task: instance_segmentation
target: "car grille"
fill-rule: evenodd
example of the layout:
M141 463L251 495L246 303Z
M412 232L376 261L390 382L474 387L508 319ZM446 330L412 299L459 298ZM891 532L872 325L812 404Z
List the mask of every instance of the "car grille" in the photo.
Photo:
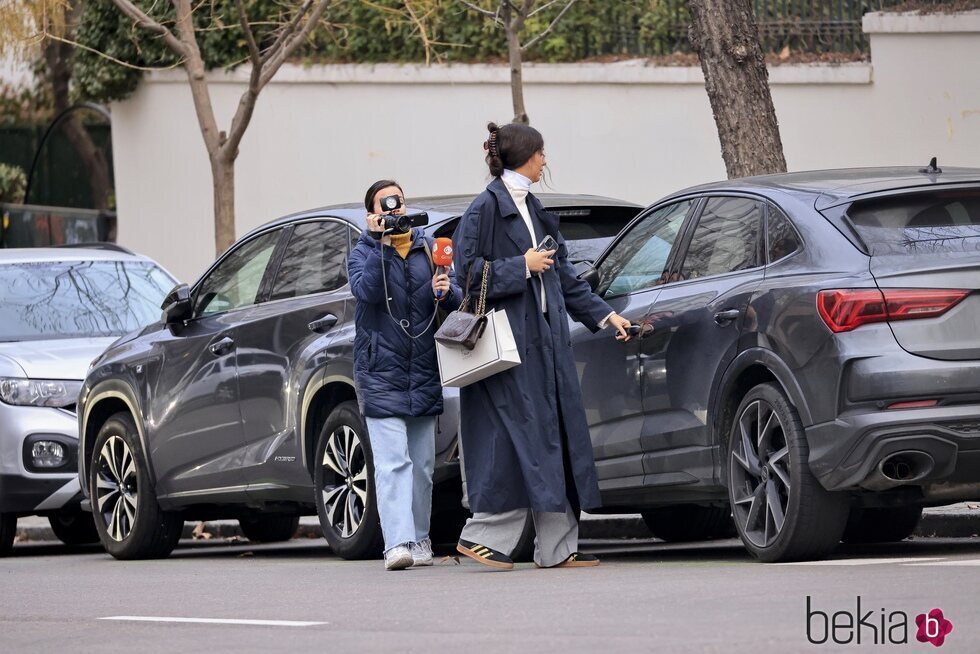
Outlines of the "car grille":
M965 421L944 423L944 426L954 431L967 434L976 434L980 433L980 421L975 420L973 421Z

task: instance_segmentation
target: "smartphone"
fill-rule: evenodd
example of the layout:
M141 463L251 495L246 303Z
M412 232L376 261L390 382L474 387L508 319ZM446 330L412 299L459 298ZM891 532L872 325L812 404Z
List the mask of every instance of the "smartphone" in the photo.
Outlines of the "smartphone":
M558 244L556 240L550 235L546 235L542 240L537 246L535 250L538 252L550 251L558 249Z

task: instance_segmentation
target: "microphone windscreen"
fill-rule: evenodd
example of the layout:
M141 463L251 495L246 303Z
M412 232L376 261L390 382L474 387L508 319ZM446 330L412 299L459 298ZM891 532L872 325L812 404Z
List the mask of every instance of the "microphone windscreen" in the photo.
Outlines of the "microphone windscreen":
M441 237L435 239L435 245L432 252L433 262L436 266L443 267L448 267L452 265L453 257L453 250L451 238Z

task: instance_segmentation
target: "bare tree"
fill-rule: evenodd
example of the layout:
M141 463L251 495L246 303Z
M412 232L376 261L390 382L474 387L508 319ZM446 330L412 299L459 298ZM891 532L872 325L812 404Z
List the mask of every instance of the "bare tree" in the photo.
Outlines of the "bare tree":
M331 0L303 0L295 10L291 18L275 30L271 44L261 49L246 12L243 0L235 0L236 13L243 32L251 68L248 84L240 99L228 131L220 130L214 114L204 62L199 47L193 19L195 10L207 11L207 3L192 4L190 0L171 0L175 10L173 29L148 15L131 0L112 0L118 9L140 27L158 36L167 47L179 57L186 72L196 113L211 165L214 201L216 250L219 255L235 241L235 180L234 167L242 138L251 120L259 94L297 47L303 42L318 23Z
M523 53L534 46L549 34L578 0L492 0L493 9L485 8L467 0L457 0L463 5L491 19L505 31L507 43L510 72L512 99L515 123L528 124L529 119L525 106L523 92L522 65ZM522 33L528 20L540 13L559 5L561 8L547 26L522 43Z
M692 19L690 39L699 56L729 178L771 173L786 172L786 165L779 130L768 82L768 73L759 39L758 27L754 17L752 0L686 0Z

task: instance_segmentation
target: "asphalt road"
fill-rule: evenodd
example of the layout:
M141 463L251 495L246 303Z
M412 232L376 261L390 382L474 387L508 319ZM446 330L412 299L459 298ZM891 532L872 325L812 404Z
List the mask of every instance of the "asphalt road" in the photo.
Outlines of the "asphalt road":
M939 652L979 652L980 644L980 538L966 539L921 539L892 545L842 548L833 560L815 563L767 565L751 562L737 541L678 546L652 542L584 541L583 549L602 555L603 565L593 569L541 570L524 563L512 572L490 571L470 562L438 561L433 568L386 573L379 561L347 562L332 556L321 540L295 540L280 546L188 541L166 561L116 562L95 547L71 551L54 543L22 544L0 563L0 652L231 652L278 651L357 652L711 652L934 651L933 644L916 642L915 616L939 607L954 626ZM158 619L285 621L269 624L156 621ZM844 611L854 616L859 595L866 626L850 628ZM810 644L807 634L807 596L811 598L810 638L826 644ZM885 631L893 641L908 638L908 644L882 647ZM829 621L836 619L840 629L833 634ZM834 637L852 644L835 645Z

